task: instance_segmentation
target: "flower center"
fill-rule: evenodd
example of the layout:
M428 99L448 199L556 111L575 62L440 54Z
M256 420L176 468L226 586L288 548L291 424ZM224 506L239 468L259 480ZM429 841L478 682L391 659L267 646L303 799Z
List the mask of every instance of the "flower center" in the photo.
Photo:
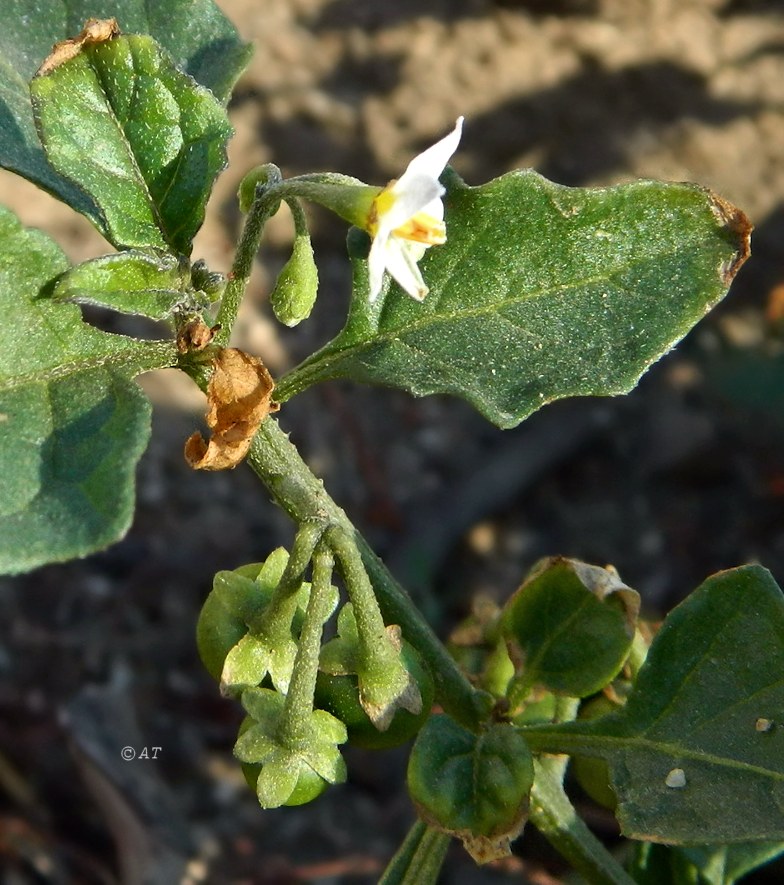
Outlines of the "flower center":
M394 230L393 234L398 237L420 243L428 246L445 244L446 240L446 227L444 222L424 212L419 212L410 218L402 225Z
M444 244L446 240L446 227L443 221L425 212L418 212L395 229L392 233L396 237L416 242L427 246ZM394 203L396 198L390 187L396 182L392 180L376 197L372 203L368 214L366 230L374 238L378 231L380 219L390 210Z

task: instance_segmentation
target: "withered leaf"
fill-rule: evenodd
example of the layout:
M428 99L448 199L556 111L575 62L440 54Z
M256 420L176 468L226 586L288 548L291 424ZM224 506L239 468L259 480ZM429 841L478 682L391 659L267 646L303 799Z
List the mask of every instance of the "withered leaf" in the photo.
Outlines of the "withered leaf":
M177 331L176 342L178 353L185 354L191 351L199 351L205 349L212 341L216 333L220 329L219 325L208 327L201 318L196 317L188 321Z
M236 348L224 348L213 361L214 370L207 389L208 407L206 422L213 434L207 443L198 431L186 441L184 455L192 469L221 470L235 467L246 455L254 435L262 422L271 411L277 410L277 405L271 402L271 395L274 385L273 379L259 358L251 356Z
M45 76L64 63L77 56L85 45L102 43L120 36L120 30L117 20L113 18L106 19L88 18L81 33L75 37L66 39L55 44L50 54L44 61L36 72L35 77Z

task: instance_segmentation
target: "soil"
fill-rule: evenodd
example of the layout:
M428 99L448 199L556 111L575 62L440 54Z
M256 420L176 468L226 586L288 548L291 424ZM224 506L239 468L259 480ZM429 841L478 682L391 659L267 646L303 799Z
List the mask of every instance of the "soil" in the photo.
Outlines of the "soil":
M445 636L480 595L503 600L540 556L558 553L616 566L653 616L659 616L715 570L759 560L784 580L784 428L779 377L761 369L757 357L777 354L784 269L784 6L780 0L367 0L224 0L219 4L257 52L229 107L237 133L193 252L215 270L228 270L240 219L234 195L241 176L257 163L275 161L287 175L327 168L381 184L400 172L410 157L466 115L465 137L453 165L472 185L525 165L567 185L602 185L643 177L698 181L744 209L756 225L753 254L726 300L626 398L555 403L510 432L494 429L462 402L336 383L312 389L285 407L279 419L326 485L413 593L438 631ZM0 583L0 881L9 885L178 881L177 864L188 858L186 881L233 885L375 882L414 817L401 783L407 754L348 751L349 781L306 807L262 813L230 754L241 713L221 696L197 659L193 627L215 571L262 559L276 546L291 544L292 527L247 469L196 475L184 462L181 445L200 424L204 400L183 377L162 373L141 380L156 406L151 444L138 469L138 514L126 539L101 554ZM314 240L323 290L312 319L294 331L276 325L265 301L290 244L290 220L282 215L271 223L238 331L237 344L262 356L274 375L293 365L340 329L350 288L342 225L313 211ZM27 224L47 229L76 261L109 251L88 223L26 183L2 173L0 196ZM451 850L443 883L562 882L566 868L536 833L526 832L509 861L477 869L459 847ZM603 838L614 840L613 820L581 798L580 808ZM101 756L108 744L154 755L129 761ZM778 862L747 881L781 882L784 866Z

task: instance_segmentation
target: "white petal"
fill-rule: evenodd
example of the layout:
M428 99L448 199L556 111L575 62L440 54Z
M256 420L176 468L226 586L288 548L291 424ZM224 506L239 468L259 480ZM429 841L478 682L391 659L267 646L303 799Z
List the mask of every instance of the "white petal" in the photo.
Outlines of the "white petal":
M390 192L394 195L395 199L388 211L379 217L379 230L393 231L402 225L415 215L431 204L440 203L440 196L444 193L444 189L436 179L429 176L417 175L410 176L405 183L402 177L391 187ZM439 220L443 218L443 207L440 213Z
M422 301L428 293L428 288L424 282L415 257L407 242L391 236L386 244L385 261L387 270L399 285L413 298L418 301Z
M377 235L372 241L368 257L369 293L369 300L371 303L375 302L381 291L384 273L386 268L386 254L388 239L388 233L379 231Z
M406 170L398 181L397 185L403 185L404 190L407 186L405 183L409 176L414 179L422 176L437 180L457 148L462 134L463 117L461 116L457 120L453 131L426 150L412 159Z
M424 206L419 211L426 215L428 215L442 222L444 218L444 206L442 200L439 198L433 200Z

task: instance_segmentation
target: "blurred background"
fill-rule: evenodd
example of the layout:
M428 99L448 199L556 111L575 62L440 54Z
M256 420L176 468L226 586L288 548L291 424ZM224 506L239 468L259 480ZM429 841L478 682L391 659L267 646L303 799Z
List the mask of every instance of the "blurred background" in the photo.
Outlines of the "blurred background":
M558 553L616 566L653 618L661 615L715 570L758 560L784 581L784 5L775 0L219 0L218 4L257 51L229 106L236 134L193 253L215 270L228 270L241 221L234 193L252 166L273 160L287 175L331 169L382 185L465 114L465 136L452 164L471 185L526 165L567 186L607 185L642 177L697 181L741 207L754 222L753 253L726 300L626 398L557 402L512 431L498 431L459 401L335 383L309 390L284 408L278 418L329 491L376 546L443 637L481 598L506 599L538 557ZM138 469L138 513L127 539L102 554L0 584L0 883L129 883L157 869L160 883L188 857L188 881L240 885L375 882L414 815L401 785L407 752L347 753L350 780L305 808L262 813L230 754L241 716L200 667L193 628L215 571L263 559L274 547L291 542L292 527L247 468L213 475L195 474L184 465L181 445L203 420L204 400L184 376L163 372L140 379L155 404L152 442ZM291 245L292 223L283 212L270 223L238 329L237 344L259 355L277 376L333 336L345 318L350 288L343 224L314 209L310 215L323 290L312 318L293 331L276 324L265 302ZM2 172L0 196L28 225L46 228L76 261L110 251L88 223L24 181ZM561 883L566 870L535 833L525 833L510 861L480 870L455 846L444 883ZM98 760L103 747L161 747L155 760ZM615 839L612 819L582 798L580 808L605 839ZM749 882L781 882L781 864L750 877Z

